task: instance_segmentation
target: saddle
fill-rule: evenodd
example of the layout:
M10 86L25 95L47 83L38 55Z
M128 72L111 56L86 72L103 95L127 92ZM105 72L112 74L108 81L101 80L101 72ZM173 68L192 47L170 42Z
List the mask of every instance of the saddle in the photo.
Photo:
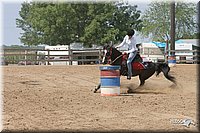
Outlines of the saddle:
M135 57L132 62L132 69L135 70L142 70L146 69L146 67L143 62L143 60L139 54L137 53ZM127 67L127 61L129 54L124 54L122 57L122 65L123 67Z

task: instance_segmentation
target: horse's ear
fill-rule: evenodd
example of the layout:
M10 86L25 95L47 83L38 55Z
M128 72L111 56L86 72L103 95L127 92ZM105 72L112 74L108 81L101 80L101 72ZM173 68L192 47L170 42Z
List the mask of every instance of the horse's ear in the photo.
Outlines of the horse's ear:
M107 45L106 43L103 47L103 49L107 49L107 47L109 47L108 43Z
M110 48L112 46L109 44L107 44L107 48Z

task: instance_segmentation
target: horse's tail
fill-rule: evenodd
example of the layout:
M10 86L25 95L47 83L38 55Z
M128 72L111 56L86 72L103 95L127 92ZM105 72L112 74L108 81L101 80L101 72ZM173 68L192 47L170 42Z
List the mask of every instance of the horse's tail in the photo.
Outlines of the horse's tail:
M159 72L163 72L164 76L169 80L175 84L176 84L176 80L175 77L174 77L169 74L170 68L167 63L157 63L156 66L156 76L157 76L161 73Z

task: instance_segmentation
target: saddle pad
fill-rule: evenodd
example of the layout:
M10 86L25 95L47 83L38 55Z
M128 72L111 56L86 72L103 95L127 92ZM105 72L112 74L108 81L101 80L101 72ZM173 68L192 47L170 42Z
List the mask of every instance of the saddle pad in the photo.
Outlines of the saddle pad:
M145 69L145 67L142 63L138 62L133 62L132 64L132 68L135 70L141 70Z

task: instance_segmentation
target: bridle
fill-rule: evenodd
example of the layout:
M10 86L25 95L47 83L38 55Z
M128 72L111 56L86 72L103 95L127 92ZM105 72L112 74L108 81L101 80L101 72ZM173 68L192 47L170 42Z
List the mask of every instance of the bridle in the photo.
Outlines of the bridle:
M104 56L103 56L103 59L102 62L105 62L105 58L107 58L108 64L110 64L111 61L111 55L112 55L112 47L111 46L109 50L107 50L107 48L104 49ZM108 54L109 53L109 55ZM109 52L108 52L109 51Z
M111 47L110 46L109 53L110 53L108 57L107 56L108 60L108 62L110 65L112 61L111 58L113 48Z
M108 63L109 64L111 65L116 61L122 56L124 55L122 54L114 59L112 62L111 57L113 49L111 46L109 49L109 52L107 52L108 50L106 48L103 61L104 63L105 57L107 57ZM106 54L109 53L109 55Z

